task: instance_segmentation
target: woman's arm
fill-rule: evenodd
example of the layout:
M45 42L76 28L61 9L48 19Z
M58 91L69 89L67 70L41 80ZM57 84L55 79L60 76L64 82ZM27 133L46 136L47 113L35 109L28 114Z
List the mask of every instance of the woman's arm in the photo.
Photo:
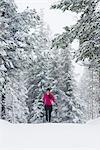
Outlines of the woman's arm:
M43 94L42 97L43 102L45 105L45 94Z
M53 102L55 102L55 98L53 94L51 94L51 98Z

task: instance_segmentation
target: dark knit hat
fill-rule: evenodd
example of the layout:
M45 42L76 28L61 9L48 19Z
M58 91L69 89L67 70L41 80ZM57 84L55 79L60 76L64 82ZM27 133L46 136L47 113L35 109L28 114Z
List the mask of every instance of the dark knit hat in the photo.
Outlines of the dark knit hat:
M50 91L51 91L51 88L48 88L45 90Z

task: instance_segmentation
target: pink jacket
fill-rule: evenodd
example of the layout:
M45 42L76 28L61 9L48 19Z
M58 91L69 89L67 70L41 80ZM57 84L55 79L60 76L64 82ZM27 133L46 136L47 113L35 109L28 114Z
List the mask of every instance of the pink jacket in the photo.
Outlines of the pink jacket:
M47 93L44 93L43 97L43 101L45 105L49 105L49 106L53 104L51 103L55 101L55 96L54 98L53 94L50 93L50 95L47 95Z

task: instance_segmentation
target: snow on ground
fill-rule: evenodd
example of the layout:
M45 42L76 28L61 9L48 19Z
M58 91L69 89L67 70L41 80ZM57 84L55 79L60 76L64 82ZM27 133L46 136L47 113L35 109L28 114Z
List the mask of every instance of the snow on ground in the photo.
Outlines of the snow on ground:
M0 150L100 150L100 118L93 121L91 121L86 124L68 124L64 123L60 124L51 123L39 124L11 124L5 121L1 120L0 121Z

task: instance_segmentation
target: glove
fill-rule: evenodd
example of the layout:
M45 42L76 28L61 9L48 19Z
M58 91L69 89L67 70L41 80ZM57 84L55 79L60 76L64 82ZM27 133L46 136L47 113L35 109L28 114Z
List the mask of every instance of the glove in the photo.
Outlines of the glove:
M54 104L54 102L51 98L50 100L52 105Z

